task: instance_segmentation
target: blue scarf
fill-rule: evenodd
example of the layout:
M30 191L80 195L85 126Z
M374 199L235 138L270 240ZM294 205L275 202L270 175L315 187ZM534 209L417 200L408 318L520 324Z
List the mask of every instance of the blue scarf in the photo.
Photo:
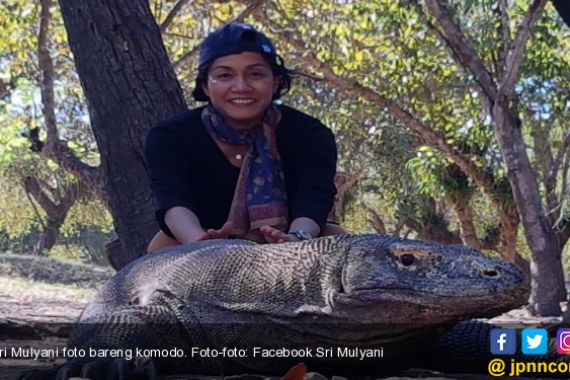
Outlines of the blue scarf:
M257 231L260 227L268 225L284 231L287 227L287 209L284 179L280 158L276 142L276 129L281 119L281 113L276 106L272 104L265 113L263 121L259 126L251 130L239 130L228 127L217 110L211 104L203 110L201 117L206 129L213 138L232 145L250 145L249 151L243 160L228 219L233 223L233 236L264 242L263 236Z

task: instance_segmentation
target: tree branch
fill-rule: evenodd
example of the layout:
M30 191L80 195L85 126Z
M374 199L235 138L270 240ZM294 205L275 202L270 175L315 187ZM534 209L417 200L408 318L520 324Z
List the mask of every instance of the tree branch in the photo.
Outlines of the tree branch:
M37 219L39 224L40 224L45 231L46 227L46 226L38 210L37 206L32 198L32 197L29 192L25 190L25 194L32 208Z
M164 33L178 14L180 11L190 0L179 0L174 6L163 21L160 26L160 33Z
M558 151L549 172L547 173L546 182L550 184L550 183L555 184L557 176L563 161L567 153L570 146L570 132L565 136L563 144Z
M504 68L503 63L506 58L511 47L512 42L510 37L509 20L507 9L507 0L499 0L498 4L500 21L500 29L502 40L502 51L499 62L500 62L498 76L502 77Z
M177 33L167 32L165 32L161 34L163 35L163 36L181 38L183 39L194 40L194 38L190 36Z
M51 200L49 196L42 190L40 185L37 179L33 177L28 176L23 179L23 185L27 193L31 194L34 198L48 215L57 213L57 206L55 202Z
M556 230L556 234L559 241L560 247L564 247L570 238L570 223L563 209L565 193L567 193L570 189L568 189L568 172L570 168L570 155L565 155L564 162L561 175L562 177L561 191L560 198L561 200L558 206L559 208L559 213L558 218L554 224L553 222L553 226Z
M54 82L53 84L54 70L53 63L49 54L49 26L51 19L50 7L52 6L52 0L41 0L40 22L38 38L38 47L37 51L41 77L41 84L40 84L42 103L43 104L42 111L45 121L48 136L48 140L58 140L58 134L56 122L55 109Z
M570 165L570 156L566 154L564 161L564 165L562 171L562 179L563 177L562 186L562 193L569 191L568 186L568 173Z
M257 11L264 4L266 0L255 0L250 3L247 6L240 14L233 19L228 21L224 25L234 22L243 22L245 18L246 18ZM175 71L179 70L183 66L191 60L195 58L195 56L199 51L201 43L191 49L182 56L175 62L173 63L173 67Z
M512 46L507 55L503 64L504 72L498 88L498 96L504 95L509 97L513 91L518 76L520 65L521 65L526 44L534 25L540 17L547 0L534 0L534 1L529 10L520 24Z
M456 62L467 72L474 76L479 86L490 104L494 103L497 91L495 83L492 76L478 55L470 39L465 35L454 21L447 7L438 0L427 0L426 4L431 14L437 21L441 30L430 23L418 3L414 0L414 3L424 21L428 27L437 34L451 53Z
M98 194L103 194L103 188L101 179L98 168L90 166L82 162L64 142L59 139L55 111L54 80L55 75L53 62L50 56L49 41L49 25L51 21L50 7L52 6L52 0L40 0L41 7L39 33L38 34L38 63L41 75L41 80L40 87L41 91L42 111L44 118L47 131L47 138L45 144L39 140L39 134L29 136L33 146L42 147L41 152L56 162L67 171L74 174L83 181L96 189Z
M364 208L369 214L368 219L367 217L368 225L377 233L382 234L386 234L387 232L385 224L379 213L374 209L371 207L365 204Z
M570 238L570 224L569 224L562 228L558 234L558 237L560 246L564 247L567 243Z
M88 192L88 189L82 181L77 181L73 182L68 182L64 187L62 192L62 196L60 199L59 203L68 210L83 196Z
M554 161L550 139L549 132L551 125L546 125L542 121L533 126L531 136L534 142L533 147L536 165L540 169L537 173L537 177L542 183L544 187L544 197L547 211L546 215L551 225L557 220L558 216L557 210L560 204L556 195L556 190L557 176L550 176Z
M182 66L186 65L190 60L195 59L196 54L198 53L201 45L201 43L200 43L184 54L176 61L173 63L173 67L175 71L179 70Z
M323 80L323 78L319 76L303 71L294 69L294 74L300 76L305 77L313 81L318 82L322 82Z

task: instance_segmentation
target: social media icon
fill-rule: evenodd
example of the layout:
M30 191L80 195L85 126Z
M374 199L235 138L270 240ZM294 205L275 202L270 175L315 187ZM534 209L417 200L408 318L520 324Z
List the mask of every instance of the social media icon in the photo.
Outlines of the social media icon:
M492 354L499 355L510 355L516 353L516 330L512 329L492 329L490 333L490 350Z
M546 330L541 328L527 328L522 330L521 338L522 354L546 354L548 349L548 334Z
M570 329L566 328L561 328L557 330L557 352L560 354L570 354Z

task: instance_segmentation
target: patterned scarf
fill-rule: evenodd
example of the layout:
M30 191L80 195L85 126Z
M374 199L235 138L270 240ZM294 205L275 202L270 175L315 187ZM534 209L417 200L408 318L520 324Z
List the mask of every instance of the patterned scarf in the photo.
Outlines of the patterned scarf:
M251 145L242 164L228 219L233 225L233 236L244 238L260 242L265 242L263 236L259 231L259 227L267 225L284 231L287 226L287 216L286 195L283 172L276 142L276 128L281 119L281 113L273 103L266 112L262 124L258 127L251 130L237 130L226 126L222 116L210 105L203 109L201 117L207 130L213 138L229 144L242 145Z

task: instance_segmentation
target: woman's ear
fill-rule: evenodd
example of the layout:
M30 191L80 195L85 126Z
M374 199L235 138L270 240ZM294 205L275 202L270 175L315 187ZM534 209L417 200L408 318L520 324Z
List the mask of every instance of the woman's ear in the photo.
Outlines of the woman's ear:
M209 94L209 90L206 82L204 82L200 84L201 87L203 91L206 95L207 96L209 97L210 96Z
M281 81L282 77L280 76L274 76L273 80L272 93L274 95L276 94L279 88L279 85Z

